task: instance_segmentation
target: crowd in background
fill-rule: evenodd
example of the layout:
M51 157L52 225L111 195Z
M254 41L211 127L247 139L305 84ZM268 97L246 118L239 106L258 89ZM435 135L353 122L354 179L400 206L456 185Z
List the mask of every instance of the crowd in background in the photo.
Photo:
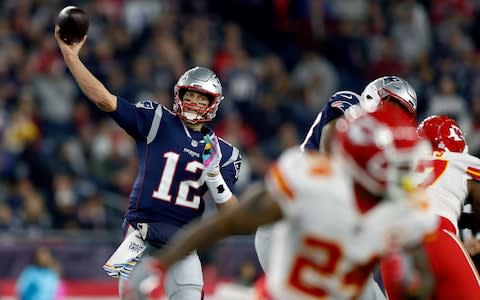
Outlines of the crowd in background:
M471 154L480 154L480 1L456 0L417 1L411 0L276 0L264 1L242 0L202 0L188 1L166 0L94 0L72 1L46 0L4 0L0 5L0 230L36 232L51 229L118 230L136 172L135 149L133 142L113 121L87 101L67 71L53 36L55 17L64 6L74 4L85 10L90 20L88 40L81 52L81 59L112 92L133 102L150 99L171 107L175 82L182 73L193 66L204 66L214 70L222 82L225 98L212 125L217 134L239 148L244 156L237 193L241 192L249 183L262 177L269 164L283 149L300 144L317 113L334 91L348 89L360 93L369 81L383 75L400 75L411 83L418 95L419 119L432 114L446 114L456 119L466 132Z

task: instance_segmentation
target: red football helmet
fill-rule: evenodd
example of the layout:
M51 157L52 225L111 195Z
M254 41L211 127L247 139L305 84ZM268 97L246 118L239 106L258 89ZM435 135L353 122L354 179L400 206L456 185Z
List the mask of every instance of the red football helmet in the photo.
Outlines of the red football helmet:
M335 145L337 151L334 152L343 163L356 181L373 194L382 195L394 191L393 188L399 188L406 177L412 175L420 158L431 150L427 142L418 139L414 122L399 106L391 103L386 103L373 112L364 114L349 122L344 119L337 123Z
M456 122L456 121L445 115L436 115L425 118L416 129L419 136L428 140L431 142L433 150L438 151L465 152L467 149L465 138L460 126Z

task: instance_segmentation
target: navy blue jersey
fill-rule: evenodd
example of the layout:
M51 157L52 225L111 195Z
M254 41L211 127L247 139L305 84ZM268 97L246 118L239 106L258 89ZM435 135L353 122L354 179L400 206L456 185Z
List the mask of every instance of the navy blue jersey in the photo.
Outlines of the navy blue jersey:
M138 222L164 224L159 231L166 231L158 235L160 239L167 239L178 229L193 219L202 215L205 206L203 198L208 189L205 183L202 174L203 167L201 155L205 145L202 137L210 130L206 128L199 132L188 129L176 115L161 105L151 101L143 101L134 105L118 96L116 111L109 114L125 131L135 139L139 165L137 176L130 195L128 210L126 214L126 221L135 227ZM220 170L228 186L233 190L233 186L237 179L241 161L241 156L238 149L219 138L222 155Z
M354 92L348 91L339 91L332 95L327 102L322 108L308 132L303 143L301 145L301 150L314 150L319 151L320 145L322 130L329 122L343 116L347 109L354 105L359 105L360 101L360 96Z

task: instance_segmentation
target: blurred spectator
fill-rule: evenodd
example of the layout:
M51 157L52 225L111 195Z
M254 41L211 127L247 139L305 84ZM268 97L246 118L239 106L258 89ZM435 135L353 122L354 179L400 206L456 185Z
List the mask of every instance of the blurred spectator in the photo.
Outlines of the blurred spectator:
M277 135L273 138L266 141L262 144L264 150L268 157L272 159L276 159L282 152L292 147L299 146L300 142L297 130L293 123L284 123L278 128Z
M107 226L107 220L106 211L102 200L98 194L94 193L86 198L80 206L78 210L78 217L81 228L93 230L98 229L105 229Z
M396 44L394 40L390 38L382 39L382 43L379 57L373 60L371 64L368 69L368 77L370 81L383 76L387 76L393 74L402 77L406 75L407 68L405 64L398 54L399 52Z
M21 273L17 281L17 291L20 300L60 300L65 299L65 292L62 288L61 280L59 275L60 271L60 265L54 258L50 250L45 247L40 247L35 251L32 263L25 268Z
M424 7L415 1L409 0L392 2L393 10L394 22L391 29L393 37L399 50L399 54L405 63L410 64L422 53L429 50L431 45L431 31L429 19Z
M77 219L75 218L76 214L77 207L79 200L77 195L75 191L75 179L70 174L64 173L59 173L54 175L53 184L53 197L55 206L55 210L56 214L54 219L56 226L70 229L78 227Z
M234 57L237 51L245 51L243 47L242 34L242 30L237 24L233 23L229 23L224 25L224 33L223 42L221 46L215 54L214 53L213 68L214 72L221 78L223 77L225 73L229 71L232 66L234 62Z
M140 35L146 28L159 14L163 9L165 9L164 5L166 5L167 1L144 0L126 1L124 8L124 16L125 20L128 30L131 35L136 36Z
M0 201L0 230L5 231L5 232L12 231L15 227L15 220L13 212L11 208L6 202Z
M431 2L431 17L434 24L438 26L438 23L444 22L449 19L454 19L459 20L463 22L467 21L473 16L473 12L474 7L472 2L468 0L437 0Z
M73 81L69 77L65 76L66 68L60 59L56 59L49 65L45 74L39 74L34 81L35 94L38 98L39 102L39 109L42 115L44 121L43 126L45 131L52 135L56 135L65 136L70 133L71 127L70 120L72 113L73 103L78 92Z
M240 148L243 151L247 151L256 145L257 139L255 132L251 126L243 120L240 114L235 112L231 112L219 123L215 126L215 130L216 134L224 139L233 145Z
M333 65L324 58L311 51L307 51L295 67L292 74L292 80L295 88L304 90L304 94L307 99L307 104L311 110L319 110L326 102L331 94L337 90L338 86L338 76Z
M464 134L468 136L471 126L471 121L465 99L462 98L457 92L455 82L451 76L445 75L439 80L436 92L433 94L429 100L429 104L427 112L427 115L447 115L457 121L463 130Z
M366 81L365 76L369 62L369 40L366 34L366 24L365 20L361 21L346 19L335 19L332 28L332 33L326 41L325 48L325 55L334 66L339 78L341 89L346 90L361 91L365 87ZM334 92L332 90L328 96Z
M469 151L472 155L479 156L480 156L480 94L477 94L472 100L472 121L473 119L472 126L472 130L468 140Z
M5 148L11 153L18 154L24 151L26 147L36 141L39 136L39 129L32 119L22 111L16 110L10 117L9 123L5 129L4 138L5 138L4 143Z
M222 110L234 110L239 111L243 116L249 113L258 93L258 79L251 65L251 61L245 50L237 49L237 51L232 54L232 63L229 70L224 72L225 82L225 96L229 101L225 103L229 105Z
M51 221L49 216L46 211L45 204L42 196L38 193L34 191L27 191L23 193L23 201L22 206L19 217L20 217L20 224L21 228L27 231L30 235L34 235L39 233L46 229L51 228Z

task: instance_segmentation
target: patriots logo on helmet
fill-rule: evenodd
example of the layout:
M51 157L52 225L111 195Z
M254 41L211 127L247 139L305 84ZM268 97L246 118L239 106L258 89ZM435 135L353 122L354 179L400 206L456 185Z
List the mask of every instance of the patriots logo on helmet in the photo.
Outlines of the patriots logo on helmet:
M384 84L385 85L387 85L394 82L401 82L401 79L399 77L393 76L387 76L383 78Z
M333 108L337 108L341 110L343 112L351 106L353 104L347 101L338 100L333 102L329 105Z

